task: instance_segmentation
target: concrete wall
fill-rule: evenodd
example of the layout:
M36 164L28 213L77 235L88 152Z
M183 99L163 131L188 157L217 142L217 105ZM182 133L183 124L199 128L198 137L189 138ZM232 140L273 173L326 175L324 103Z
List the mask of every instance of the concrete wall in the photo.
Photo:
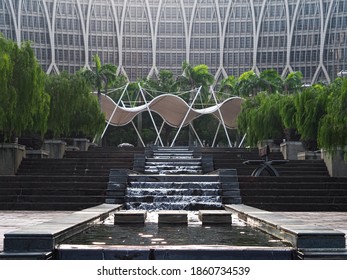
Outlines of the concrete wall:
M342 150L339 150L332 154L331 154L324 150L322 150L322 158L323 158L329 172L330 176L335 177L346 177L347 175L347 163L344 159L344 154Z

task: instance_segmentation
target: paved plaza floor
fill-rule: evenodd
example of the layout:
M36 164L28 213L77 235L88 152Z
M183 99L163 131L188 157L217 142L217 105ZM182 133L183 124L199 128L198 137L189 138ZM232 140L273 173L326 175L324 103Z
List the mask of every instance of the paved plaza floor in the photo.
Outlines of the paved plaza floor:
M4 234L24 227L33 225L48 221L55 218L60 217L64 215L69 215L73 211L0 211L0 252L3 251L3 242ZM292 218L300 219L310 224L314 224L342 231L347 235L347 212L279 212L282 214Z

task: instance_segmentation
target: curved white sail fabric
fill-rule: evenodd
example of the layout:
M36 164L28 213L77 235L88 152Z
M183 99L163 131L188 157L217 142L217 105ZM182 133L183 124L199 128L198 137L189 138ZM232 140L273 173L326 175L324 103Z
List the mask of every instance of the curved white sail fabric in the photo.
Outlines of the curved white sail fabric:
M236 121L237 117L241 111L241 105L244 101L244 99L237 97L232 97L219 104L203 109L197 109L191 108L183 99L178 96L170 94L164 94L154 98L146 104L139 106L130 108L118 106L111 98L105 95L102 95L102 100L101 104L102 110L105 113L107 122L111 125L116 126L123 126L131 122L138 114L147 110L158 113L168 125L178 128L179 127L188 125L193 120L203 115L212 114L221 121L224 121L226 127L232 129L237 127Z

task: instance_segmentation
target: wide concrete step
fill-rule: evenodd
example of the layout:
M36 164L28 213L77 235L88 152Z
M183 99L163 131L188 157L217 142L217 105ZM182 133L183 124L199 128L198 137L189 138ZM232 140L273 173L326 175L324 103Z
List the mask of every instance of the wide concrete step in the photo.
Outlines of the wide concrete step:
M16 173L19 175L24 175L28 174L33 175L48 175L59 176L57 175L64 176L74 176L72 175L79 176L83 176L81 175L90 176L105 176L109 174L109 170L104 170L98 171L92 170L86 169L88 170L67 170L63 169L65 170L56 170L55 172L48 170L38 170L22 171Z
M48 183L57 182L69 183L70 182L97 182L99 183L104 182L108 182L109 178L108 174L105 176L68 176L46 175L30 175L0 176L0 182L2 186L2 183L17 182L39 183L44 182Z
M66 195L79 196L92 196L106 193L105 186L101 186L98 188L68 188L66 187L58 189L36 188L0 188L0 201L5 201L4 197L14 196L18 198L18 197L23 196L31 196L29 195L35 196L46 195L53 196L57 195L58 196Z
M95 206L100 205L100 202L94 203L96 202L83 202L85 201L72 203L68 201L66 202L55 202L49 201L47 202L23 202L19 203L13 202L8 202L0 203L0 210L9 210L42 211L46 210L49 211L73 211L82 210L91 207Z
M253 197L272 196L270 195L277 196L289 197L292 196L322 196L326 197L337 196L347 196L347 190L345 189L317 189L319 190L313 189L298 189L300 188L286 190L288 189L256 189L246 190L241 188L241 195L246 198L247 197Z
M347 190L345 182L292 182L239 182L241 189L246 192L250 192L259 190L260 191L286 191L299 190L297 191L304 190L302 191L315 190L320 191L324 190L328 191L335 190Z
M67 190L74 189L100 189L105 188L106 185L107 187L107 182L91 182L84 180L85 181L72 182L66 181L54 182L56 181L44 182L39 182L41 181L35 182L30 181L24 182L11 182L3 183L0 187L0 191L6 188L17 189L43 189L50 190L63 189Z
M275 194L276 195L250 197L242 196L243 200L244 204L250 204L257 203L270 204L274 203L278 204L282 203L286 204L291 203L300 204L298 203L307 204L346 204L347 207L347 196L341 196L337 195L326 197L328 196L303 196L299 195L287 196L283 196ZM241 194L242 195L242 191Z
M290 183L288 182L297 183L306 183L325 182L329 183L330 182L337 182L346 183L346 178L342 177L336 177L316 176L310 176L300 177L294 176L296 177L290 176L281 176L277 177L273 176L272 177L268 176L255 177L251 176L238 176L238 181L241 183Z
M290 201L292 202L284 203L275 203L277 202L269 203L257 202L249 203L242 201L243 203L256 208L264 210L276 212L277 211L286 211L303 212L307 211L308 212L316 211L327 212L346 212L347 210L347 203L340 204L338 203L297 203Z

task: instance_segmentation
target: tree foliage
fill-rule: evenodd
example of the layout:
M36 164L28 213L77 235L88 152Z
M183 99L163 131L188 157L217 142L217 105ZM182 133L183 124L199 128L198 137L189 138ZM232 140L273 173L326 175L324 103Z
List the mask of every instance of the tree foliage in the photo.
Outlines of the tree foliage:
M296 110L295 119L296 123L296 127L300 135L302 140L310 140L317 139L319 126L319 122L323 115L325 115L327 94L322 86L314 86L303 89L303 91L296 95L294 101Z
M93 62L95 63L95 67L94 71L89 69L83 69L81 72L82 76L86 78L86 79L92 86L96 88L98 96L99 104L101 104L101 89L105 87L105 94L107 94L109 84L116 78L117 67L115 65L111 64L101 64L101 60L97 54L96 53L93 57Z
M82 136L92 137L101 132L104 126L105 121L104 114L101 112L95 95L91 93L91 88L84 78L80 75L71 75L65 72L64 72L59 75L52 75L47 78L46 89L51 98L51 104L48 125L50 131L54 137L69 137Z
M214 76L209 73L209 69L207 65L203 64L193 66L186 61L184 61L182 66L183 74L177 78L177 83L178 81L180 91L185 91L190 90L201 87L201 96L203 101L206 102L210 99L209 92L209 88L214 82Z
M0 97L0 129L4 136L4 140L7 141L16 136L20 136L24 130L32 130L43 135L47 128L47 120L49 112L48 108L50 102L49 97L44 90L45 75L38 63L29 42L25 42L19 47L12 41L7 40L0 34L0 86L1 90Z
M326 107L326 114L321 118L320 123L318 134L318 143L330 152L335 152L339 147L346 150L347 142L347 78L338 79L330 86L328 90L329 94L327 98Z
M281 77L276 70L272 69L268 69L263 71L259 74L258 85L260 91L267 91L268 93L272 93L281 92L283 85L283 81Z
M266 93L261 93L256 96L252 98L247 99L242 106L242 111L238 118L238 128L243 134L247 132L247 143L252 146L256 145L258 141L265 139L271 139L277 138L282 136L283 130L283 124L281 120L280 113L280 109L279 102L282 96L279 94L273 94L269 95Z
M146 88L153 90L153 94L156 96L165 93L177 93L179 89L179 85L173 75L172 71L168 70L160 70L159 72L158 79L150 79L146 80L144 84Z

